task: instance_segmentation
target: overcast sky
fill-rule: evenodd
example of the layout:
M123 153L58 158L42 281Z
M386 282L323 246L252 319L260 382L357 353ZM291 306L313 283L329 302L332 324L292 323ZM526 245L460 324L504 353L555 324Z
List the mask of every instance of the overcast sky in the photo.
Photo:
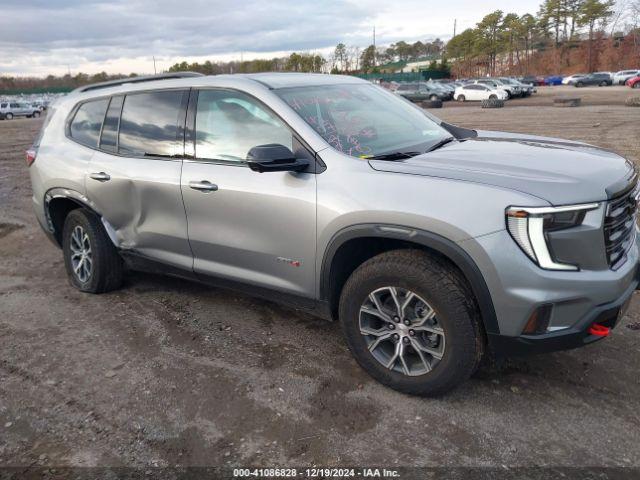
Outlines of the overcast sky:
M371 43L372 29L375 24L378 45L389 44L401 39L412 41L451 37L455 18L458 22L458 32L473 25L489 12L499 9L520 14L537 12L540 0L501 1L497 0L358 0L348 1L326 0L210 0L0 0L0 74L39 75L106 71L110 73L153 73L152 55L156 57L158 72L178 61L245 59L282 55L292 51L327 52L339 42L351 45L365 46Z

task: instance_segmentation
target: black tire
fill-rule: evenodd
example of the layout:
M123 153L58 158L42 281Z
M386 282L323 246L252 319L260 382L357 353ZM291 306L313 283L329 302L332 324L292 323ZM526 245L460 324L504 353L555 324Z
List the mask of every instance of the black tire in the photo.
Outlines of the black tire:
M442 108L443 106L443 101L438 99L436 100L431 100L422 102L421 106L424 108Z
M466 380L475 372L483 357L484 343L479 316L475 301L464 281L450 264L423 251L406 249L386 252L369 259L354 271L345 284L340 297L339 318L350 350L361 367L379 382L393 389L406 393L425 396L435 396L444 394ZM369 350L366 338L360 331L360 308L371 293L386 286L409 290L425 300L434 310L445 337L443 356L430 372L410 377L401 371L391 370L378 361Z
M640 81L638 82L637 82L631 87L635 89L636 89L640 88Z
M505 104L503 100L495 98L491 98L483 100L482 99L481 106L483 108L503 108Z
M465 102L466 98L464 95L460 95L457 97L457 101L461 102Z
M63 252L66 270L71 284L81 291L92 293L104 293L119 288L123 278L123 261L107 234L98 217L90 211L83 209L77 209L70 212L65 221L63 231ZM80 227L87 234L91 253L91 261L92 265L90 275L83 282L74 271L72 260L72 235L76 227Z
M489 97L489 99L497 99L497 96L495 94L491 94Z
M5 119L8 120L12 120L13 118L13 114L9 112L5 114Z
M507 90L505 90L506 96L507 94L507 99L511 99L512 98L512 94Z
M585 85L581 82L577 82L576 84L576 88L580 88L584 86Z
M39 113L41 112L34 112L33 115L34 118L39 118L41 114Z
M440 100L438 99L440 98L436 95L431 95L429 98L429 100L433 102L434 101Z

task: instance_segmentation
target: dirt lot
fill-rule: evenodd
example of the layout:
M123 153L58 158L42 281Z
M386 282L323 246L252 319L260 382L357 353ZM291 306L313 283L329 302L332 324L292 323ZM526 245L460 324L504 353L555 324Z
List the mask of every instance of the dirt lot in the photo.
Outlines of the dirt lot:
M129 466L141 468L181 465L301 466L305 465L528 466L640 466L640 305L635 298L628 315L610 339L580 350L510 361L503 369L487 369L444 399L411 398L382 387L363 373L349 355L337 326L268 302L183 281L143 274L132 275L123 290L98 297L79 293L67 284L60 251L47 241L31 213L30 186L22 152L29 145L42 122L26 119L0 123L0 466ZM482 110L476 105L448 105L432 112L449 121L478 128L528 132L585 140L640 160L640 110L622 106L629 89L579 89L587 105L580 108L555 108L549 105L554 94L577 91L550 87L531 99L513 101L503 110Z

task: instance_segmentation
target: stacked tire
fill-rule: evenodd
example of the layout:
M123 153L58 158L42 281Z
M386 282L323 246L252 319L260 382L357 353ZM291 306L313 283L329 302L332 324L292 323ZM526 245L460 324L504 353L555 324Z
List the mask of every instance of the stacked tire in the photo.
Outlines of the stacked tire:
M482 100L481 105L482 108L503 108L505 104L503 100L495 98L492 98L488 99Z
M443 106L443 101L441 100L426 100L421 103L422 108L430 109L433 108L442 108Z
M640 96L633 96L635 97L630 97L626 99L625 103L627 106L634 107L640 107Z

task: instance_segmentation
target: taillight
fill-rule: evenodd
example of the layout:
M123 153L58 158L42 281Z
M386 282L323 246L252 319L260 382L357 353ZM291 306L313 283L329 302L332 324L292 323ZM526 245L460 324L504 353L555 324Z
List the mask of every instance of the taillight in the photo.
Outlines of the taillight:
M35 162L37 153L37 150L33 148L29 148L31 149L26 150L25 155L26 153L26 162L28 167L29 167Z

